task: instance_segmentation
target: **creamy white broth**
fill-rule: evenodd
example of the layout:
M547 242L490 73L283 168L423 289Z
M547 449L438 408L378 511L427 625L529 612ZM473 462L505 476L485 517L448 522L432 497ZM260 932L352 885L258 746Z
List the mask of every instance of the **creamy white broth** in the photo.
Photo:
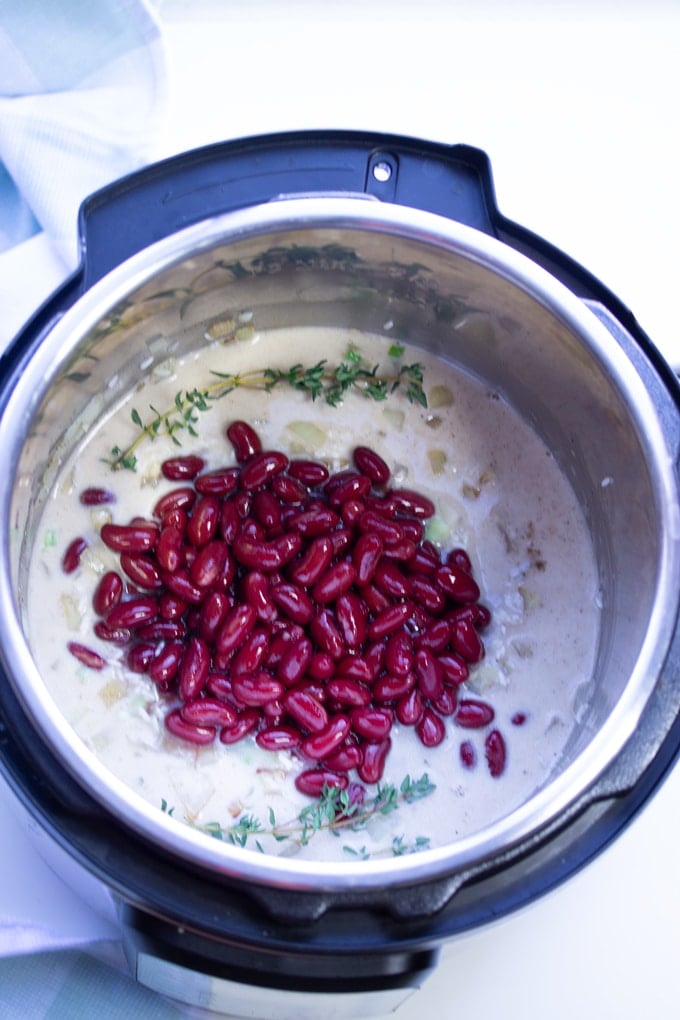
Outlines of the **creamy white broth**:
M183 432L181 450L164 435L138 446L136 472L108 468L112 446L124 447L138 435L130 417L133 406L147 420L150 408L171 408L177 390L204 389L214 371L242 372L248 369L342 361L350 342L372 363L390 364L389 339L341 330L297 329L257 333L226 348L214 343L179 364L167 362L103 423L66 465L44 511L30 574L28 620L33 652L51 695L74 730L110 771L151 804L192 825L228 829L246 816L260 819L263 831L246 843L272 854L292 854L319 859L392 853L395 838L410 849L419 838L436 847L478 830L524 802L552 774L576 725L576 709L590 680L598 632L597 575L586 523L570 485L541 441L500 396L469 375L419 349L406 349L398 361L423 364L427 409L410 403L399 392L380 403L352 393L336 408L282 386L267 393L238 388L199 416L196 439ZM117 558L97 537L106 520L127 523L133 516L149 516L160 495L178 485L161 477L162 460L190 450L204 457L209 469L235 463L224 429L231 420L246 419L257 429L265 447L322 460L333 470L346 466L357 443L371 446L389 463L395 484L416 489L434 500L437 514L428 531L441 547L465 546L493 621L484 634L485 660L473 669L464 689L491 702L507 746L507 765L502 777L491 778L484 759L484 731L463 730L447 719L445 742L433 749L424 748L411 729L396 724L382 782L400 786L405 775L417 779L426 773L437 789L431 795L374 819L357 833L344 828L339 838L321 830L305 845L268 835L272 811L278 825L294 820L311 801L295 789L294 777L304 766L294 752L262 751L250 736L238 744L196 748L176 740L163 727L167 704L150 679L124 669L119 648L93 635L92 594L101 573L117 567ZM68 640L80 640L108 659L102 672L79 665L67 650ZM90 543L75 574L66 575L60 567L64 548L78 534ZM113 507L81 507L78 494L93 484L115 491ZM478 760L472 771L461 766L458 748L464 739L473 742ZM521 727L510 722L518 711L527 717Z

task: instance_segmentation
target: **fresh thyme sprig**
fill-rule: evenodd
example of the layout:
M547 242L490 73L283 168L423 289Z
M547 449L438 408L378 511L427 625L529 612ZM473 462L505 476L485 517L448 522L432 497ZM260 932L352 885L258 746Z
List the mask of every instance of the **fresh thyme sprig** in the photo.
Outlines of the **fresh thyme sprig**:
M338 837L344 830L361 831L375 817L391 814L405 804L410 804L432 794L436 788L426 773L414 781L408 774L398 787L393 784L378 784L376 792L369 801L356 796L356 790L325 786L317 800L304 807L296 818L280 823L276 820L274 812L270 807L267 825L252 814L244 814L232 826L223 826L216 821L196 827L214 838L245 848L251 837L270 836L278 842L290 841L298 846L306 846L318 832L326 831ZM343 847L344 851L360 859L388 852L398 856L424 849L430 844L426 837L419 836L411 843L407 843L402 835L393 839L388 850L367 852L365 848L355 851L348 847ZM260 841L255 839L256 849L263 850Z
M423 386L423 370L420 364L401 365L383 372L378 364L370 367L355 348L349 347L343 361L332 367L325 358L308 367L298 363L286 369L258 369L239 374L211 372L215 380L202 389L179 390L171 408L161 411L150 405L151 416L146 422L135 407L131 412L131 420L139 431L135 439L127 447L113 446L109 465L114 470L126 469L135 471L137 463L136 451L145 440L153 440L160 435L166 435L178 446L182 446L180 436L184 432L196 438L199 416L210 409L215 402L237 389L250 389L268 392L283 384L308 394L312 400L322 399L332 407L338 406L350 390L376 401L383 401L391 394L402 391L409 402L427 407L427 400ZM395 359L404 349L396 343L387 352Z

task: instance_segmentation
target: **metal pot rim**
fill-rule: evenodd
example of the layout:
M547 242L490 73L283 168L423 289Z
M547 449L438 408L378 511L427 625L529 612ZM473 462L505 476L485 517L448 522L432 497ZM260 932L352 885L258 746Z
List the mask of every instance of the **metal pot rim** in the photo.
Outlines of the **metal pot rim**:
M579 336L586 337L595 358L624 386L649 457L663 520L662 550L654 612L638 661L624 696L584 753L532 799L485 829L450 845L384 861L329 863L273 857L221 843L176 822L150 806L109 773L77 738L47 697L15 613L5 618L5 658L16 694L47 745L92 796L128 826L175 855L210 871L270 886L312 891L348 891L385 885L416 883L469 869L543 831L598 779L632 736L658 678L675 629L675 615L667 606L676 606L680 584L680 507L672 457L659 457L656 452L667 449L663 428L644 384L632 364L591 310L562 284L528 258L476 230L432 214L357 197L290 197L220 215L186 228L139 252L91 288L68 310L33 354L30 370L17 379L0 422L0 446L12 450L11 434L37 402L36 380L47 382L68 351L114 304L167 267L210 246L252 236L307 227L341 227L382 234L392 232L482 264L534 297ZM0 509L6 564L8 560L9 509L7 489ZM0 599L6 607L14 604L11 581L5 568L0 573Z

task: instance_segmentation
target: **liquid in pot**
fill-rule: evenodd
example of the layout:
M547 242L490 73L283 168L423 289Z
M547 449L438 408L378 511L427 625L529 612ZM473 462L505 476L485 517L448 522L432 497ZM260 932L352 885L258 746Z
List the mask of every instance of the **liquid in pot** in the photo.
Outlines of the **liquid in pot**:
M274 855L343 860L382 857L451 843L490 824L528 799L557 768L588 696L598 634L597 573L587 525L571 487L546 447L500 394L453 365L414 347L395 350L390 339L341 329L304 329L261 332L226 346L214 342L193 356L158 367L89 437L64 466L38 529L30 575L28 613L30 644L49 693L78 736L107 768L153 807L210 835ZM299 822L313 802L295 787L295 778L305 766L296 751L267 751L249 737L233 745L193 746L170 734L164 723L169 701L149 678L126 669L122 650L95 637L92 597L100 577L119 566L98 535L103 523L150 517L160 496L178 486L161 475L163 460L185 454L200 455L209 470L236 463L224 430L236 419L253 425L266 448L320 461L336 472L349 465L356 445L369 445L389 466L394 483L423 493L436 507L425 534L442 550L465 547L492 621L483 634L485 652L459 693L494 706L493 724L469 730L448 718L445 739L434 748L424 747L412 728L395 722L380 787L367 788L362 825L336 825L321 816ZM111 470L112 449L124 450L139 437L139 421L153 421L157 410L175 407L176 393L198 391L215 381L214 373L318 364L321 355L329 367L346 362L348 349L393 372L401 365L420 364L427 407L409 400L401 389L378 401L350 391L336 407L282 384L268 391L238 387L197 414L196 424L169 437L162 428L135 447L136 470ZM492 725L502 733L507 755L502 775L493 775L485 760L485 740ZM107 661L102 670L89 669L68 651L69 641L82 642ZM116 501L106 506L81 505L79 494L92 485L112 490ZM72 573L63 572L63 552L76 535L88 544ZM386 789L395 791L394 802L379 798Z

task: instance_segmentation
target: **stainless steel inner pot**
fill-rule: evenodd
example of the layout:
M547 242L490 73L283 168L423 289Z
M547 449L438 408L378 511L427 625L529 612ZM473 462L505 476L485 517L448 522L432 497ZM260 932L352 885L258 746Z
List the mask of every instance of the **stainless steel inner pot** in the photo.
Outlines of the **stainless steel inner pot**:
M0 428L7 482L0 507L3 554L0 591L4 614L3 655L12 684L37 733L77 782L122 823L178 858L216 874L241 877L260 885L298 890L362 890L447 876L491 861L547 831L585 799L630 740L658 686L675 631L680 587L680 532L677 470L678 424L665 418L633 342L603 308L587 304L529 259L484 234L435 215L372 200L345 196L284 199L220 215L175 233L133 256L88 290L34 346L7 401ZM440 848L393 860L327 864L274 858L221 843L172 821L111 776L73 733L45 689L26 640L24 615L27 572L41 508L62 463L100 416L160 362L202 346L206 325L218 318L268 329L298 325L339 326L376 332L426 348L472 372L503 394L543 439L574 486L590 527L600 576L601 624L597 662L582 720L551 780L523 805L484 830ZM666 696L675 713L680 692L669 687Z

